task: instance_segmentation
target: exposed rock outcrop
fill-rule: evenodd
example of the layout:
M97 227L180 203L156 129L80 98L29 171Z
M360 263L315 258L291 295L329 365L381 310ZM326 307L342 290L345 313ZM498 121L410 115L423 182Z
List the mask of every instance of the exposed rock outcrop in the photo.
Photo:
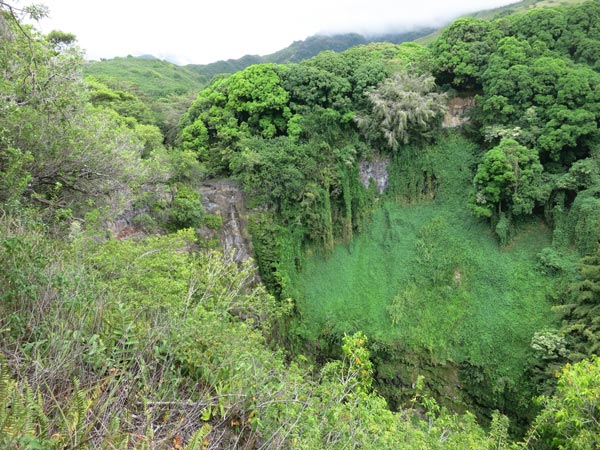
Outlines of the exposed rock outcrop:
M456 128L461 126L468 121L467 112L469 109L475 106L475 101L474 97L471 96L467 97L455 97L449 100L448 105L448 111L445 115L442 125L443 128Z
M228 180L217 180L213 181L205 181L199 189L203 206L208 214L219 215L222 220L222 225L219 236L224 254L231 255L233 261L237 263L241 263L246 261L251 258L252 254L250 237L246 231L247 222L245 204L243 192L235 182ZM201 233L206 233L208 230L200 230Z
M388 185L389 179L388 171L389 159L378 157L369 161L365 160L359 162L359 175L361 181L366 188L370 187L371 180L374 182L378 193L380 195L384 192Z

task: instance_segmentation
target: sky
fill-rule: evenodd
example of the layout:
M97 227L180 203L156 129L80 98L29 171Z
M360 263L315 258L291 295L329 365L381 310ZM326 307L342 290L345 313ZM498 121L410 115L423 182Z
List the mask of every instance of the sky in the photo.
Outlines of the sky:
M302 40L314 34L329 34L340 32L374 33L384 31L406 31L422 26L438 26L466 13L511 4L516 0L309 0L296 1L274 0L72 0L13 0L13 4L20 7L33 3L44 3L50 10L50 17L36 25L44 34L55 29L75 34L88 59L110 58L120 56L149 54L180 64L204 64L224 59L237 58L247 54L262 55L269 54L286 47L296 40Z

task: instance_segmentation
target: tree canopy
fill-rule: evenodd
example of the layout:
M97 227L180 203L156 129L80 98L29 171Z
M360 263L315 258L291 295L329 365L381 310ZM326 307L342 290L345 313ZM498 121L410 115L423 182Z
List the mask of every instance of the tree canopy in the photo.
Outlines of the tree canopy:
M326 51L296 64L256 64L209 81L155 60L139 65L139 76L155 80L170 72L168 83L142 84L139 77L81 76L90 72L72 34L56 30L45 36L19 19L21 13L40 19L47 11L42 7L17 9L0 0L0 332L0 446L4 448L246 448L335 449L431 448L435 449L594 448L598 445L598 379L600 263L600 98L598 1L489 20L466 18L454 22L430 48L382 43L357 46L342 52ZM364 280L352 277L351 267L332 266L335 279L349 282L314 284L318 297L311 311L301 307L297 279L316 257L323 266L340 254L354 256ZM235 264L219 251L219 232L233 217L252 246L257 263ZM208 176L233 178L215 183L240 184L248 201L215 215L204 197ZM444 131L440 127L448 98L475 105L462 130ZM394 339L365 335L371 319ZM322 313L328 289L342 314ZM514 349L520 354L512 368L501 357ZM488 220L495 229L503 247L488 232ZM384 190L367 178L385 177ZM537 409L528 400L542 392ZM194 100L185 95L203 86Z

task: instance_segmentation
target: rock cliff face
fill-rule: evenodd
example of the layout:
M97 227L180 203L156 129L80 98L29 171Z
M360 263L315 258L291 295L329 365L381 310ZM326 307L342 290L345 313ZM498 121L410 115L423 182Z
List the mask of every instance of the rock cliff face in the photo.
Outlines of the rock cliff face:
M200 188L201 200L207 214L220 215L222 221L222 225L219 238L221 242L223 251L225 255L230 255L233 261L237 263L241 263L246 261L252 257L252 250L250 237L246 231L247 222L245 204L243 193L241 189L233 181L225 180L217 180L215 181L205 181ZM209 230L200 230L201 233L207 233Z
M443 128L456 128L464 124L469 118L465 115L469 109L475 106L475 101L474 97L456 97L449 100L448 105L448 111L445 116L442 125Z
M359 172L360 180L367 189L371 182L374 182L378 193L380 195L384 192L388 185L389 180L388 171L389 159L378 157L371 161L361 161L359 164Z

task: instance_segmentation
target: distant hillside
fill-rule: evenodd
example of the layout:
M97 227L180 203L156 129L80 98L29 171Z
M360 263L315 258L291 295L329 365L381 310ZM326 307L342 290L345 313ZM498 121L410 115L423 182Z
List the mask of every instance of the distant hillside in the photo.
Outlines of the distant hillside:
M235 73L253 64L298 62L312 57L325 50L340 52L354 46L377 42L399 43L413 40L421 36L431 33L432 29L422 29L404 33L392 33L383 35L365 36L354 33L340 34L331 36L315 35L301 41L295 41L289 46L272 54L263 56L253 55L246 55L238 59L223 60L208 64L179 66L149 55L121 57L105 60L88 62L84 70L84 74L94 76L101 80L109 78L126 81L137 86L141 92L155 99L159 99L173 95L181 95L200 90L213 76L223 73Z
M330 36L324 35L317 35L311 36L304 40L293 42L290 46L271 54L263 56L253 55L247 55L239 59L231 59L204 65L188 65L187 67L209 79L213 76L220 73L232 73L242 70L250 65L260 63L296 63L314 56L323 51L329 50L339 52L358 45L362 45L374 42L389 42L398 44L404 42L413 40L432 32L431 28L402 33L391 33L383 35L364 36L356 33L339 34Z
M312 57L325 50L340 52L354 46L377 42L403 43L410 40L427 46L441 34L443 28L435 29L429 28L402 33L367 36L355 33L338 34L330 36L322 35L315 35L303 40L293 42L290 46L269 55L246 55L238 59L223 60L203 65L192 64L185 66L179 66L166 61L157 59L150 55L121 57L89 63L85 68L85 75L93 75L100 79L109 78L126 81L136 85L144 93L155 99L162 98L172 95L181 95L200 90L213 76L223 73L235 73L253 64L298 62ZM503 7L481 11L468 15L472 17L491 19L538 8L581 3L586 0L524 0Z
M479 11L471 14L466 15L466 17L472 17L484 19L494 19L503 17L512 14L525 12L532 9L571 5L581 3L587 0L523 0L502 7L486 10ZM427 35L415 39L414 41L423 45L427 45L439 37L445 27L441 27Z
M183 95L193 91L197 91L208 82L207 77L187 67L179 66L163 60L158 59L150 55L144 55L139 57L118 57L106 60L89 62L84 68L84 75L91 75L101 80L114 79L128 82L137 86L141 92L155 99L165 98L171 95Z

